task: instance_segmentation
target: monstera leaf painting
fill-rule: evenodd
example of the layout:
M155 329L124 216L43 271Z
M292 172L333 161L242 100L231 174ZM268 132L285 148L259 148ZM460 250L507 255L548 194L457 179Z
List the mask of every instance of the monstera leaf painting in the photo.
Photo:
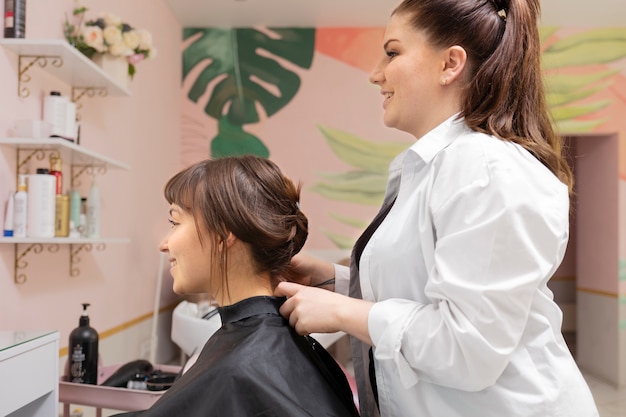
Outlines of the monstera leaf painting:
M285 61L304 69L310 68L314 53L315 29L295 29L290 28L272 29L236 28L232 29L214 28L190 28L184 30L184 39L191 41L183 53L183 78L187 77L198 65L203 67L188 93L188 98L195 103L210 90L210 96L204 112L218 121L218 133L211 141L211 157L216 158L234 155L251 154L268 157L270 152L261 140L243 129L245 125L258 122L260 118L258 111L262 109L268 118L287 105L296 94L300 86L300 76L282 65L280 61Z

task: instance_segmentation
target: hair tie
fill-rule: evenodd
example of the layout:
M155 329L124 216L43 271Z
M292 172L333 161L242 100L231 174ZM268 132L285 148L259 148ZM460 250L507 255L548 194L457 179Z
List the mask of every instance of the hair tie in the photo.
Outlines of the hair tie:
M507 6L505 1L497 0L491 0L491 3L494 5L496 12L501 19L506 22L507 16Z

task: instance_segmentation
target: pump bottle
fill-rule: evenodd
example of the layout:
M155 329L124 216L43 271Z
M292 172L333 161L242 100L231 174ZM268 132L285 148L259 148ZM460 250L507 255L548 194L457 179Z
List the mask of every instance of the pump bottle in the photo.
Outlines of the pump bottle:
M91 304L87 303L83 303L83 312L79 321L79 327L75 328L70 334L69 339L68 351L69 373L68 377L70 382L97 385L98 369L98 348L99 336L96 330L89 325L89 317L87 314L87 307Z

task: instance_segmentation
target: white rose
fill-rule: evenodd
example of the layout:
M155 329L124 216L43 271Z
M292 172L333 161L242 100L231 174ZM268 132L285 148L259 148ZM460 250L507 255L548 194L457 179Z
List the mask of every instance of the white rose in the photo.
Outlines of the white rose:
M122 37L123 37L123 41L128 48L134 51L139 45L139 37L135 30L129 30L131 31L123 32Z
M148 58L155 58L157 55L157 50L154 46L150 47L148 54Z
M144 29L138 29L140 30L136 30L139 40L139 49L142 50L150 50L150 49L152 45L152 36L150 32Z
M95 26L86 26L82 28L81 34L83 39L86 44L94 49L99 52L104 52L105 48L103 40L103 32L99 27Z
M118 26L122 24L123 23L121 18L116 15L109 13L105 13L101 16L104 20L106 26Z
M119 27L115 26L107 26L103 31L104 42L105 41L107 45L113 45L122 42L122 33Z
M128 49L124 43L124 42L120 41L120 42L113 44L109 46L109 53L114 56L128 56L132 54L132 50Z

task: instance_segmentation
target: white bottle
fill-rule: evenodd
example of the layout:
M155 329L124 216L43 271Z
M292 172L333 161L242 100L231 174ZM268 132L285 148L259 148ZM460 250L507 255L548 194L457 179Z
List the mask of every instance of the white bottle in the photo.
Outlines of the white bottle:
M57 91L52 91L49 95L44 98L43 109L43 120L44 120L52 124L51 136L66 137L69 105L68 107L69 100L67 96L63 96Z
M94 175L94 177L88 196L86 204L87 214L87 238L100 238L100 197L99 190L96 183Z
M15 237L23 238L27 236L28 201L27 187L26 180L26 175L19 175L19 179L17 191L15 194L14 215L14 226L13 228Z
M28 197L27 236L39 238L53 238L55 231L54 223L56 203L55 199L56 183L56 177L48 174L48 169L37 169L37 174L28 175Z

